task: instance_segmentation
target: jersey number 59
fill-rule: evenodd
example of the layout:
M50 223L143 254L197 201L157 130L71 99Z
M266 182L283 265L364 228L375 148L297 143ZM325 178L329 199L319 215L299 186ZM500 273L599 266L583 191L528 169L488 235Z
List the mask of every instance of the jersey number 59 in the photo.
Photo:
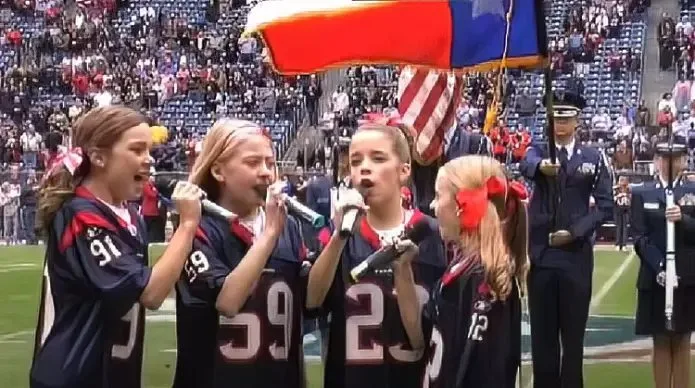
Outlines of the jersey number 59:
M293 310L293 292L287 283L283 281L277 281L270 286L267 293L267 319L271 326L278 326L282 328L284 343L281 344L275 341L267 345L268 352L274 360L288 360L292 336ZM228 361L247 361L256 358L260 353L262 346L262 318L255 313L249 312L241 312L232 318L220 317L220 325L243 328L246 340L238 344L231 341L218 347L220 352Z

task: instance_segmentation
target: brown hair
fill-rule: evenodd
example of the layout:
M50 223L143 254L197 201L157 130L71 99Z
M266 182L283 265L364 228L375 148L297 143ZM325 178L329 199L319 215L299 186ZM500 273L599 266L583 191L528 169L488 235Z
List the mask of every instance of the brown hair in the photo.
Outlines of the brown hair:
M191 174L189 178L189 182L196 184L204 191L211 200L217 200L219 195L219 185L212 176L211 171L212 166L217 162L223 161L231 157L239 148L244 140L250 136L259 135L266 136L261 127L252 122L243 120L225 118L216 121L206 135L203 141L202 149L192 168Z
M77 120L73 127L71 147L80 147L83 152L83 161L75 171L73 176L63 165L59 166L48 176L43 180L39 189L38 198L37 221L39 229L44 232L50 229L52 220L63 204L74 196L75 189L84 177L88 175L90 171L89 150L97 148L107 149L113 146L127 130L147 122L146 118L138 112L125 106L114 105L92 109Z
M394 152L402 163L411 163L410 146L408 140L402 130L397 127L374 123L367 123L358 127L356 134L363 131L376 131L381 133L387 137L392 143Z
M514 278L523 284L528 268L528 254L527 211L524 203L515 196L509 197L510 191L507 186L507 194L503 197L491 198L488 202L488 208L477 230L471 231L461 230L460 245L467 249L478 250L485 270L486 280L490 286L494 297L505 301L512 291ZM506 179L504 168L500 163L491 157L476 155L468 155L448 162L442 168L443 175L450 183L448 188L453 196L459 189L476 189L482 187L491 176ZM514 201L509 207L507 201ZM506 213L511 210L511 214Z

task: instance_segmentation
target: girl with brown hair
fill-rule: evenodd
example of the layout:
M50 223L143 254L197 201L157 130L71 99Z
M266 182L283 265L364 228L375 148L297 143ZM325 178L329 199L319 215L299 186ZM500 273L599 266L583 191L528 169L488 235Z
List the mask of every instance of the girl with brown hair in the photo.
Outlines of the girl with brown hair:
M181 224L163 254L152 268L148 267L147 233L141 216L126 203L139 198L149 177L151 136L149 126L143 116L132 109L119 106L111 106L91 110L77 122L73 134L74 148L61 155L47 172L39 190L38 222L47 239L43 285L33 364L30 374L31 388L58 387L70 388L83 387L97 388L110 387L139 388L141 384L141 369L144 332L144 308L157 309L169 294L186 260L200 217L201 190L192 184L182 183L175 188L172 198L181 217Z
M445 267L443 246L435 221L417 210L404 209L402 205L401 188L410 177L410 150L405 136L397 127L368 123L359 127L351 139L348 152L350 181L353 188L343 190L335 207L333 222L336 231L325 231L319 235L323 248L309 275L307 295L307 308L321 308L331 315L324 378L324 388L414 388L420 386L425 363L422 352L411 348L399 315L397 299L402 297L394 292L393 274L389 268L384 268L357 279L350 279L352 271L365 265L365 260L376 251L393 246L394 240L400 238L406 230L417 225L424 228L428 235L420 245L420 253L413 261L414 286L412 291L413 305L406 308L419 309L427 299L434 283L441 275ZM339 231L346 210L359 208L364 214L357 218L353 232L349 237Z
M282 192L283 182L278 182L272 142L264 130L253 122L224 119L215 123L206 136L201 153L193 167L190 181L206 191L209 199L237 216L232 221L204 215L180 281L177 285L177 365L174 387L188 388L257 387L277 387L299 388L304 384L301 330L305 283L302 268L305 252L298 221L287 215Z
M453 388L514 387L517 370L520 364L521 319L520 286L524 281L527 270L527 216L525 206L526 190L520 183L507 181L503 167L498 161L486 156L471 155L451 160L440 169L435 186L436 197L432 204L444 239L451 246L452 258L448 268L437 284L431 298L422 315L411 307L419 303L414 298L414 283L412 279L411 261L416 251L407 241L402 243L408 250L394 266L396 277L396 293L404 296L399 299L404 324L411 344L416 348L423 348L428 344L429 363L424 378L424 386ZM423 332L422 327L432 327L431 332Z

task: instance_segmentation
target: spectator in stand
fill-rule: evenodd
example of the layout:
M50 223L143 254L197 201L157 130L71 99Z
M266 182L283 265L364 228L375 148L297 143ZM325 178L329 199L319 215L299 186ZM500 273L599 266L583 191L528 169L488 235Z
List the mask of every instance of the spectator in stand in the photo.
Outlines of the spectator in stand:
M612 129L613 125L611 118L606 109L602 107L595 116L591 119L591 123L592 131L596 132L603 133L607 132Z
M614 209L615 213L616 235L616 250L622 251L626 248L629 235L628 224L629 226L629 214L631 203L631 189L629 185L629 182L626 176L620 176L618 179L618 184L614 188L614 200L615 204Z
M517 163L521 162L524 158L526 154L527 149L531 144L531 137L527 130L520 126L516 131L511 138L511 146L512 162Z
M660 22L657 27L657 39L659 46L659 61L661 70L668 70L673 66L674 60L674 55L677 55L675 50L676 46L676 40L675 31L676 25L668 13L664 13Z
M613 155L613 168L615 171L626 170L633 170L633 156L632 151L630 146L629 148L627 140L621 140L618 144L617 148Z
M20 203L20 212L22 236L21 239L27 244L37 244L38 240L35 231L35 224L37 204L37 195L39 184L34 170L29 170L28 173L27 179L21 188Z
M158 191L154 185L154 177L150 177L150 180L145 184L142 197L142 202L141 206L142 210L142 214L147 227L148 237L150 242L158 243L165 241L165 233L166 217L162 218L160 215L160 204Z
M21 188L20 184L18 180L17 170L13 170L11 181L4 181L0 186L0 209L2 210L3 230L3 238L6 244L13 245L19 242L19 234L20 230L19 215Z
M40 134L36 133L34 125L29 123L25 126L26 130L20 135L20 143L22 151L22 159L25 167L32 169L38 167L39 154L42 144L42 138Z
M657 123L661 129L665 129L672 125L675 119L672 109L672 105L664 105L663 109L659 110L657 118Z
M531 96L528 88L526 88L516 97L516 111L519 115L519 122L523 124L525 128L526 127L530 127L534 123L537 106L536 100Z

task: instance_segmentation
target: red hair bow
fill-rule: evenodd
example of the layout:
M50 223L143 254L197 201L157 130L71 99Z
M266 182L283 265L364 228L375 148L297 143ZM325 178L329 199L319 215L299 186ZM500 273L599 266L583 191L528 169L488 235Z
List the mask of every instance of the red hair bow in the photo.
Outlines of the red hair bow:
M82 149L79 147L69 149L65 149L62 151L60 153L52 163L44 175L44 179L46 179L52 175L55 174L58 169L62 167L65 167L71 175L74 175L77 169L80 167L84 160Z
M358 122L359 126L360 125L368 123L379 124L389 126L398 126L402 123L401 118L398 114L386 115L382 113L366 113L362 115L362 118Z
M457 213L461 228L468 230L473 230L478 227L487 210L487 203L489 199L505 194L509 190L508 198L513 196L519 199L526 199L528 195L525 186L518 182L509 182L497 176L494 176L487 179L486 183L481 187L475 189L465 190L459 190L455 198L458 208Z

